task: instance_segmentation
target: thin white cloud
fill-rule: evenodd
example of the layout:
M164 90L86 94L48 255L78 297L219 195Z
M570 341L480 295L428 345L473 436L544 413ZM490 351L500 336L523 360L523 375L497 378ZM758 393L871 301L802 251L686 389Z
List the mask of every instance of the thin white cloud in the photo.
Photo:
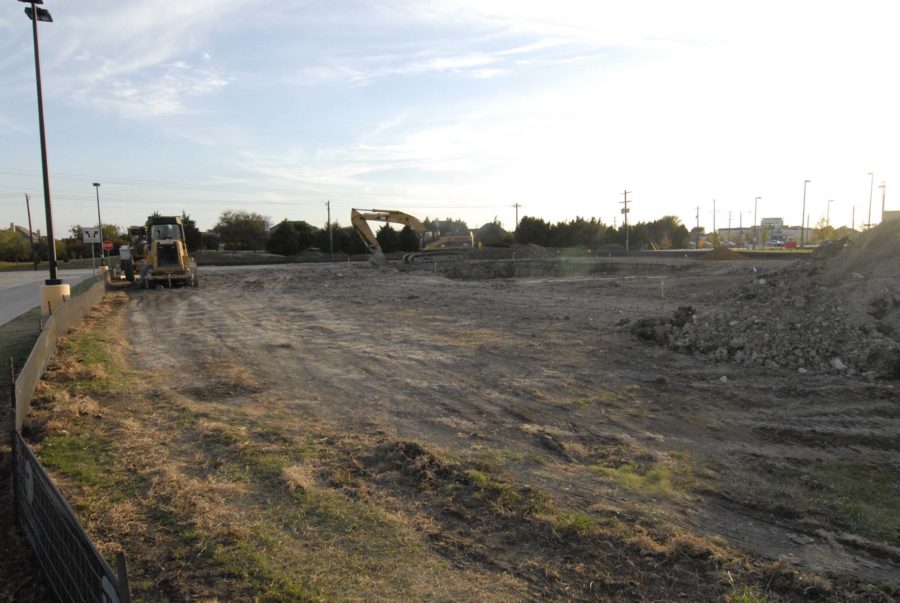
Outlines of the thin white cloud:
M214 69L204 66L194 66L183 61L179 61L153 69L156 75L152 77L109 77L99 86L79 91L74 98L82 103L103 111L111 111L123 117L143 119L182 114L192 112L192 100L214 93L229 84L229 77ZM97 88L103 90L99 94Z

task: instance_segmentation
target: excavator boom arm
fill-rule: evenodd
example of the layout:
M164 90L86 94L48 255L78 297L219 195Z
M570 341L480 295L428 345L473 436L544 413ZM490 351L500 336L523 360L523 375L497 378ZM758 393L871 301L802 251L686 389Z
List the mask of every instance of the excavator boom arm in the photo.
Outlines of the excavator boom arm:
M425 226L419 219L403 212L392 210L365 209L361 210L351 209L351 224L363 240L371 252L378 253L381 249L376 236L367 221L375 221L389 223L396 223L410 226L420 237L426 230Z

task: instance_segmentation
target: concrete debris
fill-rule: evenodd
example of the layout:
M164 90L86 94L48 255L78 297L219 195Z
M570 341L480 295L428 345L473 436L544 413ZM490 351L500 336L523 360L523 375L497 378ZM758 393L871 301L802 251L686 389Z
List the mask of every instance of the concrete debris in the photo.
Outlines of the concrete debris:
M643 319L632 322L631 329L637 336L714 363L729 362L760 366L771 369L784 368L803 374L861 375L869 379L900 379L900 225L900 221L878 226L849 242L836 245L825 254L758 275L733 292L725 303L707 311L682 306L669 318Z

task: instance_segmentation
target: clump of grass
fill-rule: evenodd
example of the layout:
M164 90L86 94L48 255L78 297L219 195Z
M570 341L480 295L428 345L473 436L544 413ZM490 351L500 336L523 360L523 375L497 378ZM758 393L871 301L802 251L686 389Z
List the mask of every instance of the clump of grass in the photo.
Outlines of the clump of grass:
M552 502L547 496L534 489L524 488L518 491L512 485L494 479L484 472L476 469L468 469L466 474L476 488L480 489L485 500L492 504L498 511L520 513L524 515L533 515L549 513L552 507Z
M678 490L673 470L667 467L656 465L646 468L630 464L624 464L614 468L595 465L594 470L606 477L612 479L627 489L639 493L654 495L674 495Z
M571 404L577 408L584 408L591 405L592 401L588 398L578 398L580 399L573 400Z
M597 519L585 513L579 512L572 512L559 515L555 518L554 523L557 530L563 533L582 536L591 533L598 527L599 523Z
M727 603L767 603L772 600L765 595L748 586L744 585L743 586L733 585L730 593L726 597Z

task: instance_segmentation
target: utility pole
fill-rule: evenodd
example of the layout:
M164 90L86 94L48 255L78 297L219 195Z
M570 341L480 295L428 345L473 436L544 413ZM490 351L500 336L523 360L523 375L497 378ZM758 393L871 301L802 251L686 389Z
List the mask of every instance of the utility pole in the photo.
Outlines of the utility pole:
M886 185L883 180L880 186L878 187L882 189L882 205L881 222L884 222L885 203L886 195Z
M518 232L519 220L518 211L521 206L518 202L513 205L515 209L515 218L514 241L518 244Z
M34 270L38 270L38 262L37 257L35 253L34 242L34 236L32 228L32 223L30 209L30 199L28 194L25 194L27 212L28 218L29 238L30 248Z
M624 189L623 193L624 201L619 203L623 204L623 208L621 212L624 216L624 223L626 242L626 253L629 252L629 243L628 220L628 214L630 211L628 208L628 200L627 195L631 192Z
M757 196L754 202L754 223L753 227L754 231L754 249L758 244L758 236L757 217L757 213L758 201L762 198Z
M330 200L326 201L327 213L327 224L329 243L329 258L333 260L333 230L331 226L330 213Z
M717 200L713 199L713 208L712 212L713 216L713 236L717 239L716 217L717 212L716 207L716 201Z
M868 215L866 227L868 229L872 227L871 220L871 216L872 202L874 179L874 174L870 172L868 174L870 177L870 190L868 211Z
M855 206L856 205L852 206L852 214L851 229L854 230L855 230Z
M830 228L830 206L832 202L833 204L833 200L828 200L827 204L826 219L826 226Z
M807 184L810 183L810 180L804 180L803 198L803 202L801 216L801 236L800 247L803 248L805 240L804 217L806 216L805 207Z
M105 239L103 235L102 226L102 222L100 212L99 190L100 184L96 182L92 184L95 187L97 204L98 222L98 227L100 234L101 243L100 244L100 265L103 266L108 264L108 252L106 262L104 260L104 255L103 242Z
M700 226L699 223L700 212L700 208L698 205L696 208L696 217L695 240L695 249L699 249Z
M727 240L729 240L730 241L732 237L731 226L732 213L729 209L728 216L728 235Z

